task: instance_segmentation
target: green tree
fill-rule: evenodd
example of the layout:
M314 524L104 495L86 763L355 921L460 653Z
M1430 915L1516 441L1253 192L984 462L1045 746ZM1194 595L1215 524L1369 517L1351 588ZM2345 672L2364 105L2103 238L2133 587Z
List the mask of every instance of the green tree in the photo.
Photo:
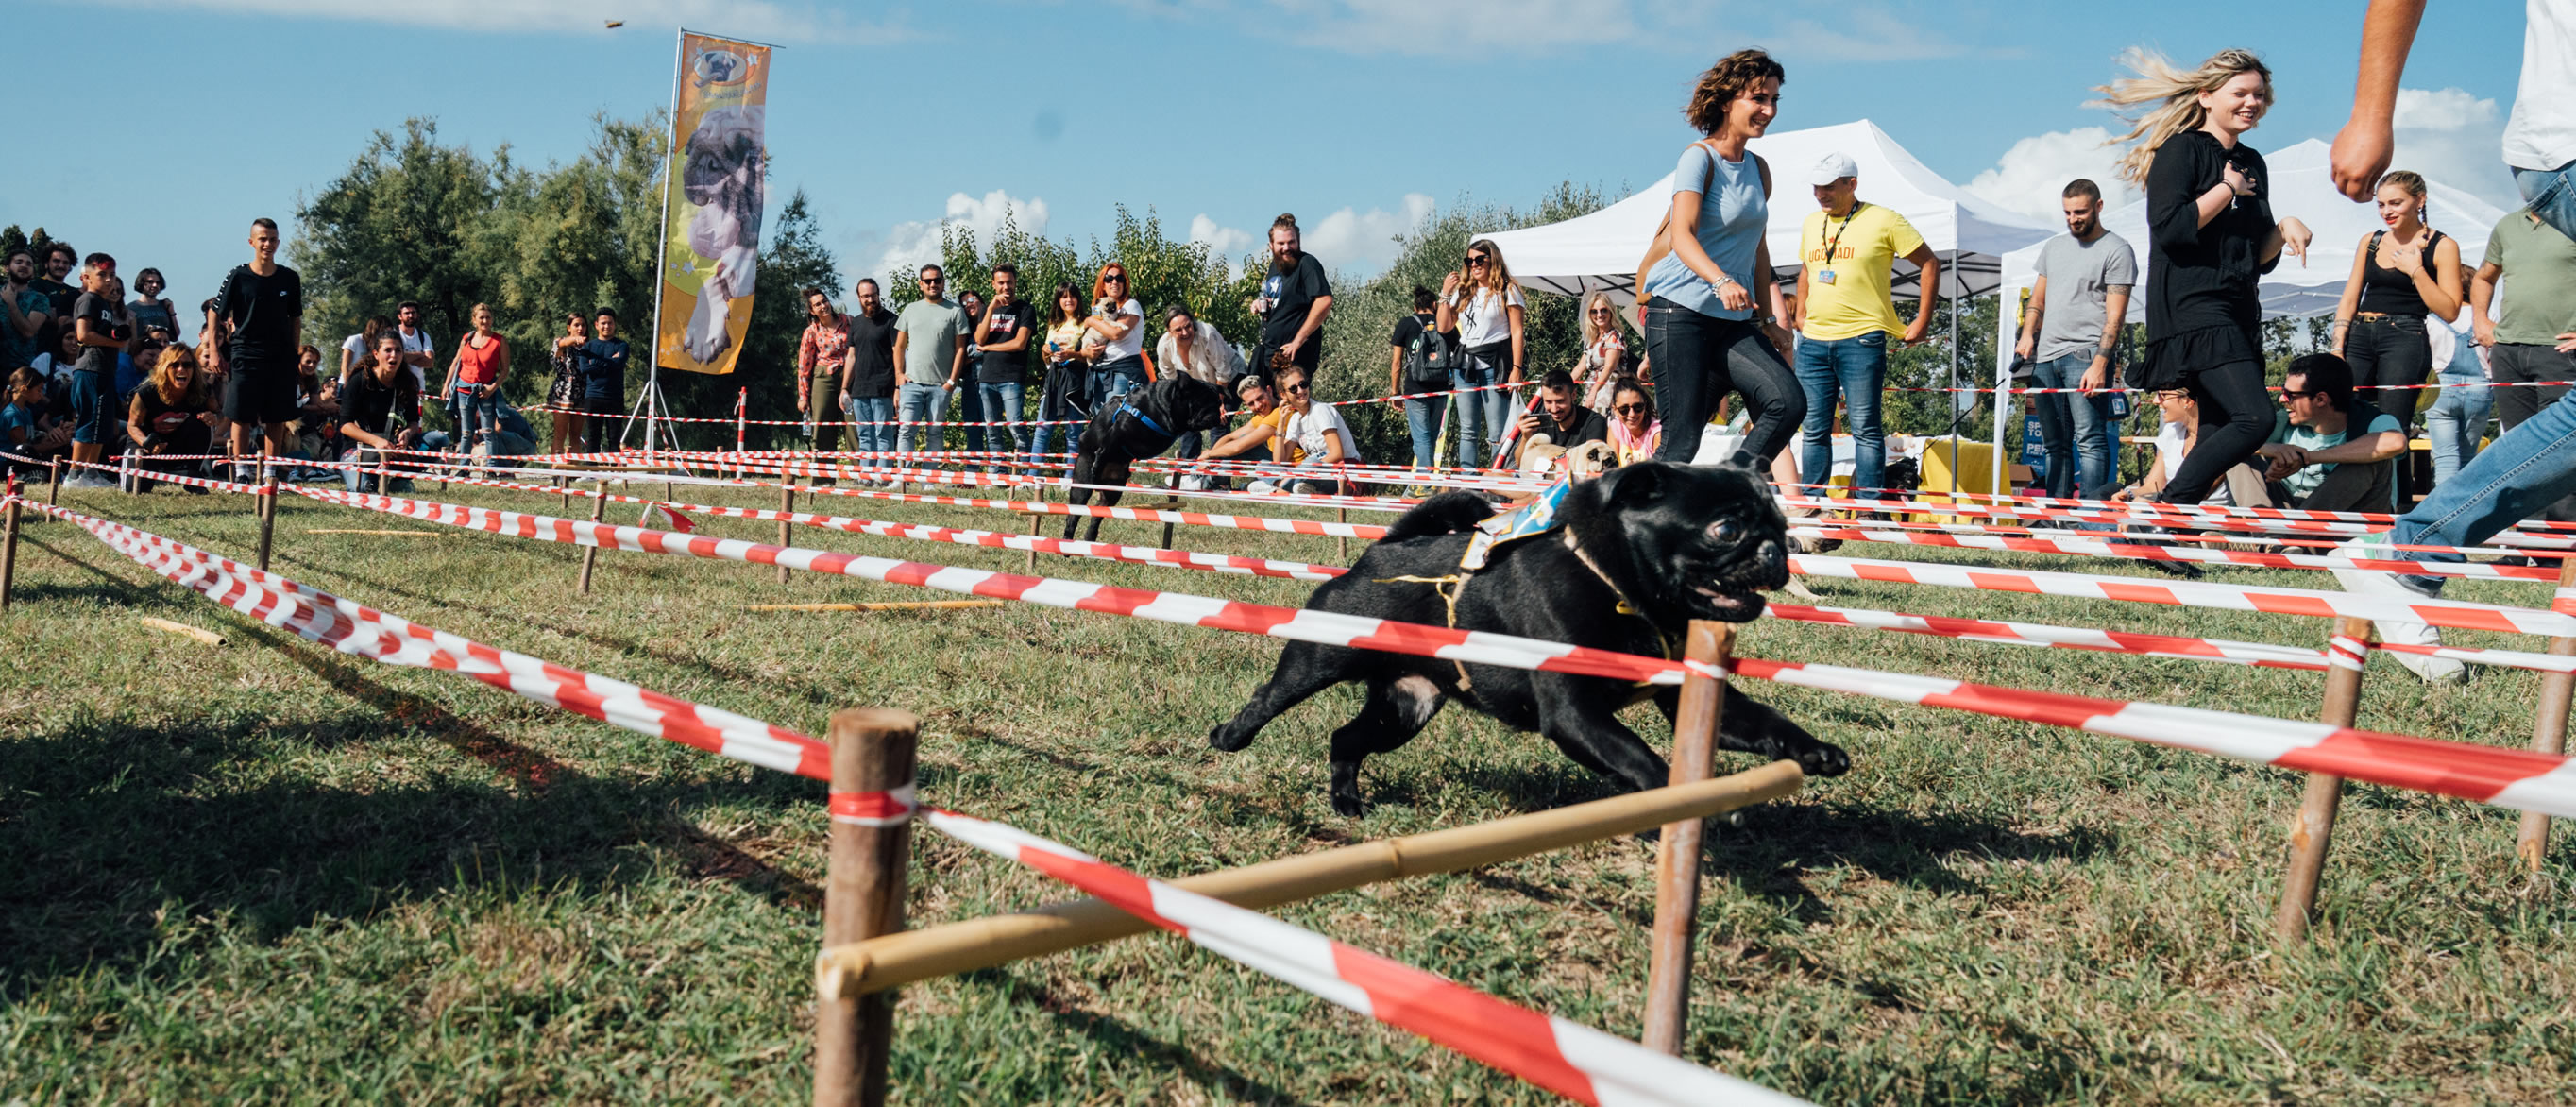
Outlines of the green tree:
M308 291L308 325L324 335L354 333L370 315L390 315L395 304L409 299L422 303L432 332L446 345L470 326L470 308L496 292L491 221L502 182L515 179L506 145L486 160L463 145L440 145L434 119L407 119L400 135L378 130L346 171L296 208L301 232L291 251L291 263L301 272Z

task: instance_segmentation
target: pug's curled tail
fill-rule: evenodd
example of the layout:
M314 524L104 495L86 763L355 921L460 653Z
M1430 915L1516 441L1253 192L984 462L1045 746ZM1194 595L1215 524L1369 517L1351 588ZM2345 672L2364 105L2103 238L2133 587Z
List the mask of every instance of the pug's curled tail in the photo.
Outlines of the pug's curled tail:
M1396 520L1381 541L1391 542L1463 532L1495 514L1494 506L1484 498L1472 492L1450 491L1427 499Z

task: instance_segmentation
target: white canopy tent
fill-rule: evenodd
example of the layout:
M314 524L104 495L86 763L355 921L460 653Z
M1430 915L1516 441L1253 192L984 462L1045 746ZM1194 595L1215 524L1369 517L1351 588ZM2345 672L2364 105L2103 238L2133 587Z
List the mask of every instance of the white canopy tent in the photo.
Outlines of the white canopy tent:
M1774 182L1766 240L1776 274L1794 279L1800 226L1815 206L1802 175L1826 153L1846 153L1859 165L1859 197L1902 213L1945 263L1944 296L1983 295L1997 288L2003 254L2043 240L2058 229L2053 224L2010 212L1968 194L1933 172L1872 122L1864 121L1769 134L1748 145L1769 164ZM1518 282L1530 289L1575 296L1605 290L1621 303L1633 302L1634 269L1670 204L1673 182L1670 173L1636 194L1595 212L1566 221L1492 234ZM1911 286L1912 266L1899 263L1899 288Z
M2384 227L2373 204L2348 201L2331 183L2328 143L2312 138L2265 156L2271 173L2270 200L2275 217L2298 216L2315 234L2305 265L2287 256L2261 281L2260 292L2265 318L2316 316L2335 311L2363 237ZM2020 322L2021 295L2035 284L2034 271L2042 243L2034 243L2004 254L2001 260L2001 290L2007 310L1998 311L1995 380L1995 467L1999 487L2010 397L2014 350ZM2457 240L2464 270L2475 270L2482 258L2489 231L2505 213L2467 193L2427 177L2427 222ZM2145 286L2149 260L2144 199L2104 213L2103 226L2128 241L2137 255L2139 277L2126 314L2128 323L2144 322ZM2449 350L2465 346L2435 337L2437 369ZM2464 333L2469 321L2465 310L2456 324L2434 321Z

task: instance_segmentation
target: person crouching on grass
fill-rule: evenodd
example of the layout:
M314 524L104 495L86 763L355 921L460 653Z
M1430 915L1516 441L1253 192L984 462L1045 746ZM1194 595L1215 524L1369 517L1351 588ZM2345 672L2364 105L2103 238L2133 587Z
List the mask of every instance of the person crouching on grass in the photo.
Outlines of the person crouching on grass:
M340 432L352 445L341 459L356 466L341 471L349 491L366 491L365 482L374 475L382 460L378 451L419 448L421 436L419 427L396 427L396 414L417 410L420 386L406 364L400 334L389 331L378 334L371 361L352 374L343 406L344 420ZM408 484L397 477L395 484Z
M196 460L155 461L163 455L202 456L209 452L212 440L209 406L195 353L186 346L173 346L163 350L150 369L148 379L131 394L125 434L141 456L138 466L148 470L184 474L198 467ZM133 488L137 494L149 493L153 482L139 479ZM204 494L207 489L193 484L180 485L190 494Z
M1359 459L1355 439L1336 408L1312 401L1306 369L1291 363L1274 373L1283 414L1271 442L1274 461L1299 468L1336 470L1313 478L1295 476L1254 482L1249 489L1257 493L1283 490L1288 492L1337 494L1346 490L1338 476L1339 466Z
M2373 405L2362 404L2356 397L2352 369L2343 358L2330 354L2310 354L2291 362L2281 394L2286 410L2276 418L2274 429L2259 454L2269 463L2265 473L2272 506L2324 511L2390 512L2397 460L2406 450L2405 434L2395 417Z

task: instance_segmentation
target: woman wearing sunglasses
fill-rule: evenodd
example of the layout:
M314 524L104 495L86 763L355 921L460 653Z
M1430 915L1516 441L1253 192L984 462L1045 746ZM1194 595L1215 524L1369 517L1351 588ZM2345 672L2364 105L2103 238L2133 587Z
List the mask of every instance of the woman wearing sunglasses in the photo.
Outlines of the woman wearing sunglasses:
M1656 418L1654 406L1642 384L1632 376L1614 380L1610 385L1608 440L1616 452L1618 465L1654 459L1660 447L1663 434L1663 423Z
M1453 387L1461 389L1521 383L1524 376L1524 300L1499 251L1489 238L1471 241L1462 259L1462 268L1444 276L1437 318L1438 330L1457 332L1462 355L1460 368L1453 372ZM1458 397L1459 464L1472 467L1480 464L1479 435L1488 446L1500 447L1516 396L1509 389L1492 388Z
M1092 289L1093 312L1083 325L1105 343L1092 367L1093 405L1125 396L1129 391L1152 378L1141 353L1146 335L1141 304L1131 294L1129 277L1121 264L1113 262L1100 269Z
M1584 351L1573 374L1576 381L1583 386L1582 404L1595 410L1607 410L1612 396L1612 388L1621 378L1635 375L1628 366L1628 353L1616 319L1616 308L1606 293L1595 291L1587 300L1581 322Z

